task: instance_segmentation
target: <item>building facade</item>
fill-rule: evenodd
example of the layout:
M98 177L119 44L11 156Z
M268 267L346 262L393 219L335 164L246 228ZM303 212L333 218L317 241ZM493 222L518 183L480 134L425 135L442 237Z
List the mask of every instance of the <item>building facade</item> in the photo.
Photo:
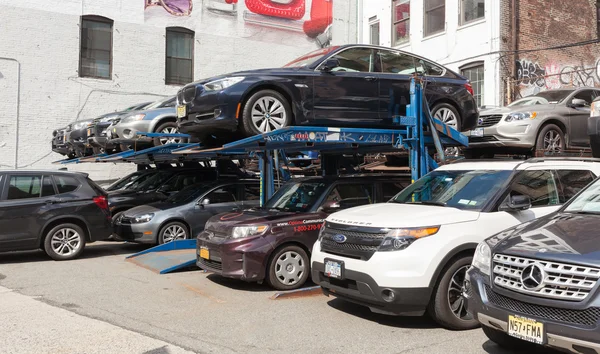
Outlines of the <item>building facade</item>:
M139 103L155 100L172 95L185 83L238 70L281 66L299 56L316 49L334 44L353 43L357 41L358 3L353 0L295 0L285 3L273 0L47 0L42 2L34 0L14 1L0 0L0 109L0 168L56 168L51 162L64 158L51 151L52 131L73 122L89 119ZM124 174L131 166L86 164L67 168L89 172L95 179L110 179Z

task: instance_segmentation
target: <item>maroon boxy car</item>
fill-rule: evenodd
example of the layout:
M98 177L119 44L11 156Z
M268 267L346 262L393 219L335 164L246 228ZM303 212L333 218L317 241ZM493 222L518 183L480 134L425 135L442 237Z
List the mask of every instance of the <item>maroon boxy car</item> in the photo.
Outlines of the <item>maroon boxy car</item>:
M197 266L225 277L260 283L266 279L273 288L281 290L289 290L301 287L310 276L310 252L324 220L328 214L346 208L387 201L411 183L409 174L364 174L360 175L317 177L310 177L292 180L283 185L263 207L217 215L208 220L202 233L198 235L197 250Z

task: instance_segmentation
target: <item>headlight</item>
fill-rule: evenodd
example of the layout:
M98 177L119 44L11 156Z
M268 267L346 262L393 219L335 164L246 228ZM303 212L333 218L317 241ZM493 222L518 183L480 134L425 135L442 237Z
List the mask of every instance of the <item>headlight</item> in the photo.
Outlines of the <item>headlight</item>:
M600 101L593 101L591 105L591 109L590 116L592 117L596 116L600 116Z
M326 222L322 222L324 223L322 224L318 235L318 241L321 241L324 233Z
M480 270L483 274L490 275L491 251L491 250L487 242L483 241L477 246L472 263L472 266Z
M119 116L117 115L112 115L110 116L105 117L101 119L100 118L100 122L107 122L113 120Z
M92 123L88 122L78 122L73 125L73 130L77 130L82 129L90 125Z
M138 121L144 119L144 117L147 115L143 114L133 114L135 115L130 115L125 117L123 120L130 121Z
M254 226L246 226L234 227L233 229L232 236L234 239L239 238L243 238L251 236L255 236L263 234L267 231L268 227L267 225L258 225Z
M405 249L418 239L434 235L440 230L440 226L431 226L433 227L414 228L394 229L388 232L385 239L379 246L378 251L397 251Z
M519 121L526 119L532 119L536 118L537 114L537 112L517 112L513 113L510 113L505 119L506 122Z
M203 85L205 90L208 91L217 91L222 90L229 87L242 81L246 77L233 77L229 78L226 78L213 81L210 82Z
M149 213L143 215L137 216L132 219L132 223L143 223L148 222L153 218L154 214L153 213Z

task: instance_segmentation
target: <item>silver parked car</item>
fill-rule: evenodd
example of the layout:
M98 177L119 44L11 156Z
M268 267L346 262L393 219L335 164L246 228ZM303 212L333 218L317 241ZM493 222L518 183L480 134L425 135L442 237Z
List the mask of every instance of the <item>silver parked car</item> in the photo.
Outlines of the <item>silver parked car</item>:
M247 209L259 206L260 192L260 181L256 179L234 179L208 183L201 183L189 186L163 201L132 208L116 216L114 222L114 233L117 240L142 243L161 244L177 240L194 238L202 231L207 220L217 214L239 209Z
M593 100L600 95L600 89L587 87L579 88L548 90L517 100L505 107L481 111L477 128L465 134L469 136L469 147L464 150L467 158L487 157L492 156L496 153L521 154L531 154L537 151L557 152L578 147L589 147L589 138L587 132L587 121L590 114L590 105Z

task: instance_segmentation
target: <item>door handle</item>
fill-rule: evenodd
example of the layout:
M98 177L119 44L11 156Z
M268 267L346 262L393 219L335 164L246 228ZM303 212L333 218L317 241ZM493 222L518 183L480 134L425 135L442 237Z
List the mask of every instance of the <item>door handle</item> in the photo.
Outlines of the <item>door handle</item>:
M377 80L377 78L373 76L369 76L365 77L365 80L369 81L373 81Z

